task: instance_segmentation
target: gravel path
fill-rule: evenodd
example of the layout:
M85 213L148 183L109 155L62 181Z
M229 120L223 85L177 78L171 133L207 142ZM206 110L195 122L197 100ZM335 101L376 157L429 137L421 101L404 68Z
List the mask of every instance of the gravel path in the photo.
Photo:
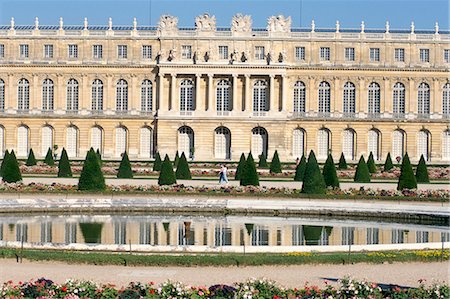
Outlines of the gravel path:
M169 279L193 285L210 285L218 283L232 284L237 281L241 281L251 277L259 278L264 277L272 279L287 287L301 287L307 282L321 286L324 285L325 278L332 279L338 279L348 276L361 280L366 279L373 282L406 286L418 286L418 279L426 279L427 283L438 282L444 282L449 283L450 279L449 268L449 263L405 263L383 264L325 265L277 266L242 267L135 267L80 265L70 265L53 262L34 262L24 261L20 265L14 260L0 259L0 282L12 279L15 282L44 277L51 279L57 282L63 282L69 278L92 280L101 283L113 283L119 286L126 285L129 281L151 282L161 283Z

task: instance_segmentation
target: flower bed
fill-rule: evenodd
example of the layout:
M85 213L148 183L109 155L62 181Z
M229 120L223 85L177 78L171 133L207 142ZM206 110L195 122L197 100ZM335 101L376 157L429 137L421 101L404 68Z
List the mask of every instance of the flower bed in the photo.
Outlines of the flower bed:
M11 281L5 282L0 290L1 298L19 299L26 298L37 298L42 299L53 298L76 299L84 298L101 299L137 299L141 298L156 299L205 299L209 298L226 299L291 299L324 298L330 299L337 298L421 298L449 298L450 294L449 286L444 284L433 284L427 287L422 281L419 287L404 289L397 287L382 288L376 284L363 281L358 281L346 278L338 282L337 286L332 286L328 284L323 288L308 285L298 288L283 288L273 281L266 279L251 279L231 285L214 285L209 287L201 286L189 286L179 282L168 281L158 285L152 282L143 284L138 282L132 282L126 287L118 288L111 284L100 285L90 281L68 280L60 285L48 279L41 278L33 281L15 284Z

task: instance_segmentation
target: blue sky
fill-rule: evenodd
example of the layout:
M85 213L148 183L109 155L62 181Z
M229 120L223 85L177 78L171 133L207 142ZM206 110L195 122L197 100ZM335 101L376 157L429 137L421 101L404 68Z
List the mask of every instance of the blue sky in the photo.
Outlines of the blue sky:
M82 24L84 16L88 18L90 24L106 24L109 17L113 17L113 23L119 25L132 24L133 17L137 17L139 24L148 25L156 25L161 14L171 14L179 17L179 26L193 26L195 16L207 12L216 16L218 26L229 26L232 16L239 12L252 15L254 27L266 27L267 16L282 14L292 16L293 27L308 27L314 18L317 27L322 28L334 27L336 20L340 20L341 28L358 28L363 19L367 28L384 28L385 21L389 19L392 29L409 28L411 21L415 22L416 29L434 29L434 23L438 21L441 29L449 29L449 0L443 0L191 0L56 0L0 0L0 24L9 24L10 18L14 16L17 24L33 24L36 16L40 18L40 24L57 24L60 16L64 18L66 24Z

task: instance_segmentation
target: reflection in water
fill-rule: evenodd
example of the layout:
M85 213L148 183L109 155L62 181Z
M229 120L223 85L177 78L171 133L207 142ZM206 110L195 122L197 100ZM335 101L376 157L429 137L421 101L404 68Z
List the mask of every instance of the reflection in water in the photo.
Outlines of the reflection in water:
M353 220L343 220L327 218L275 217L208 216L156 215L120 214L122 215L97 215L31 216L13 215L0 217L0 241L13 241L37 244L43 243L64 244L105 244L109 245L140 244L144 245L201 246L217 247L234 246L290 246L345 245L421 243L449 241L450 237L445 227L428 225L388 223Z

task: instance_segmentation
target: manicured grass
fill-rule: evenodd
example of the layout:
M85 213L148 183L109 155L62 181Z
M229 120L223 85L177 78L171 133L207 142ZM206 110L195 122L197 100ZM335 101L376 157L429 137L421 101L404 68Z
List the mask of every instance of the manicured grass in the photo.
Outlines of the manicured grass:
M195 266L249 266L272 265L329 264L368 263L419 262L449 261L450 250L384 251L377 252L343 253L312 253L302 252L283 254L153 254L80 252L57 250L24 250L5 248L0 248L0 258L14 258L21 257L24 259L32 261L56 261L74 264L113 265L136 266L180 266L184 267Z

